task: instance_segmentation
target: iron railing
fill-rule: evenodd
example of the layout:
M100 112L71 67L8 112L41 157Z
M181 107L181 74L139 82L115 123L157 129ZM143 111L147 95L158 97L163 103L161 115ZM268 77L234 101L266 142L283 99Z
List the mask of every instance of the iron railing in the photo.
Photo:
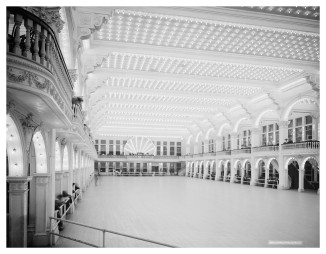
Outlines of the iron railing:
M169 244L163 243L156 241L139 237L126 234L110 230L98 228L80 223L68 220L63 219L61 218L49 217L50 219L50 233L49 231L50 237L50 243L51 247L53 244L52 235L53 235L61 237L77 242L94 247L101 248L101 247L105 248L105 233L109 233L122 236L125 237L134 239L163 246L172 248L176 248L178 247ZM102 246L99 246L82 240L71 237L65 236L61 234L57 233L54 232L59 223L58 221L62 221L68 223L91 229L97 230L102 232L103 239L102 242ZM52 226L52 220L53 220L57 221L54 228Z

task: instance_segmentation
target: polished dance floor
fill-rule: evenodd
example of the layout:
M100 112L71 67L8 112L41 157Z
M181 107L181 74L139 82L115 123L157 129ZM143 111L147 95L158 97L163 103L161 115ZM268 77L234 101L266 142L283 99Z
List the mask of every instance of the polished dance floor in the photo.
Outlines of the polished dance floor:
M75 211L68 219L85 224L116 231L157 241L180 247L319 247L319 196L314 192L281 191L273 189L182 177L125 177L101 176L99 186L95 186L94 182L90 185ZM102 244L102 233L72 225L65 224L62 234L100 245ZM106 238L106 247L161 247L156 245L107 233ZM85 245L61 238L57 243L56 247L89 247Z

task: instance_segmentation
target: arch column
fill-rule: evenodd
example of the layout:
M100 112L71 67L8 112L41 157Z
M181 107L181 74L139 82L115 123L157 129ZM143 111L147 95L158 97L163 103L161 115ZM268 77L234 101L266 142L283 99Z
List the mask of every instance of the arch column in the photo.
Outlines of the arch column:
M299 185L298 192L303 192L304 190L304 173L305 173L304 169L300 168L299 169Z
M17 178L15 177L7 177L7 181L9 184L9 213L7 216L7 228L9 231L7 237L8 240L7 245L9 247L27 247L27 206L28 182L32 179L28 177Z
M218 160L215 161L216 165L216 170L215 181L219 181L218 180L221 174L221 166L219 166L218 162L216 161Z
M257 170L258 170L255 166L255 160L252 154L251 157L251 162L250 162L252 166L251 167L251 176L250 185L253 186L255 185L255 181L257 178Z
M269 177L269 167L267 166L270 166L265 163L265 178L264 187L267 188L268 186L268 181L267 181Z
M224 172L223 181L225 182L226 181L227 173L227 163L224 163Z
M245 171L245 166L241 168L241 184L243 184L243 182Z
M207 161L205 160L203 165L204 165L203 179L205 179L208 173L208 168Z
M49 237L48 232L50 227L50 223L49 216L53 216L55 209L54 205L55 201L56 183L55 164L56 152L56 129L49 130L48 138L47 163L47 173L37 173L32 176L35 178L35 198L36 202L35 207L35 232L33 236L33 246L38 247L42 247L49 246Z

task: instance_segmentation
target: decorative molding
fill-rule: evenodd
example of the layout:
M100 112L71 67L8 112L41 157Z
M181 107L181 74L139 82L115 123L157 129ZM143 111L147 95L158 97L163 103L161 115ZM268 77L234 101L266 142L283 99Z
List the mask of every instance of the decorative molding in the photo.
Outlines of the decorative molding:
M168 47L185 48L208 51L257 56L272 57L284 59L292 59L319 62L320 55L319 48L320 39L318 33L302 32L303 31L267 27L211 20L161 14L129 10L121 9L116 9L114 15L103 27L100 31L94 34L94 40L101 40L142 44ZM292 48L286 47L291 42ZM232 37L232 43L227 39ZM120 31L126 31L121 34Z
M95 13L79 13L77 32L78 37L83 40L89 39L92 33L101 29L103 24L107 23L107 21L113 16L111 15L106 15Z
M36 184L48 184L50 181L50 176L46 175L40 175L34 174L34 176L36 180Z
M179 57L175 57L165 56L134 53L116 52L109 52L108 55L93 56L89 57L90 65L93 71L99 60L104 58L104 62L100 64L102 68L119 69L123 70L148 72L157 73L163 73L194 76L221 78L230 78L248 81L248 80L259 81L269 81L278 82L291 76L303 72L303 70L298 68L281 67L261 65L256 64L230 63L219 61L195 59Z
M9 112L13 112L15 110L16 106L16 105L13 100L10 100L7 105L6 110L7 115Z
M63 100L57 89L55 85L49 80L36 74L29 71L23 70L16 68L8 66L7 67L7 79L12 82L15 83L19 83L24 84L30 87L35 88L39 90L48 94L48 96L52 97L59 107L66 115L69 119L72 119L72 112L71 105L68 106L65 102L65 98Z
M69 73L72 81L74 83L77 81L78 77L78 70L76 69L69 69Z
M38 17L47 23L56 33L60 33L65 23L61 18L61 16L59 12L61 8L62 7L26 7L25 9Z
M9 192L17 191L19 192L23 192L28 190L28 182L10 182L9 187Z

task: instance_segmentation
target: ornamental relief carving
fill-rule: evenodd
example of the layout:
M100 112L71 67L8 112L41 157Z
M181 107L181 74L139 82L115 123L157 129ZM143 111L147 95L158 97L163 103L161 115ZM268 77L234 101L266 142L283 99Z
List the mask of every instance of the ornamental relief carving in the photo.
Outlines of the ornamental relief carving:
M49 177L47 176L35 176L36 182L38 184L45 184L49 183Z
M106 24L108 20L112 17L112 15L92 14L81 13L79 17L78 32L78 37L82 39L88 39L92 33L94 33L96 30L100 30L103 24Z
M10 67L7 67L7 78L11 81L18 83L21 83L27 80L27 83L31 86L35 85L35 87L41 90L45 90L44 89L49 87L50 86L50 82L48 79L44 78L43 79L42 77L43 81L40 81L38 76L35 74L31 72L27 71L20 71L20 75L18 72L17 74L17 68L14 72L14 69Z
M17 182L19 183L15 182L17 183L10 183L9 186L9 191L24 191L28 189L28 183L26 182Z
M21 70L17 68L9 67L8 65L7 70L7 79L12 82L24 84L34 88L36 88L50 95L55 101L61 110L67 115L70 120L72 116L72 114L71 109L66 106L63 99L62 99L55 86L51 81L34 73L25 70Z
M59 11L62 8L60 7L26 7L26 10L32 13L50 25L55 32L60 33L65 23L61 18Z

